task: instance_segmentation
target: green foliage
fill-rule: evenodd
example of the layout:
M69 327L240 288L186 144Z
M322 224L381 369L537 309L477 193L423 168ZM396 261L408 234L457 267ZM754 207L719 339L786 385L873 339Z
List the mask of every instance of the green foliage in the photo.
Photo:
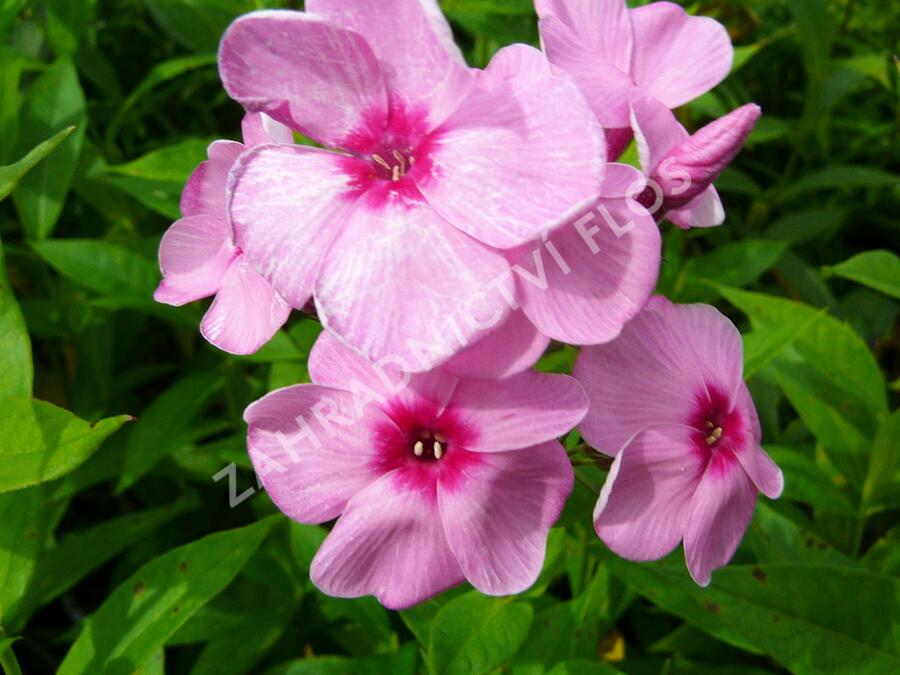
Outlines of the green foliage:
M308 379L306 360L320 324L297 313L269 345L250 357L231 357L206 344L196 331L205 303L172 309L151 300L159 275L155 257L162 233L178 215L181 188L213 139L238 139L241 110L223 93L214 62L220 35L231 19L250 9L300 6L286 0L0 0L0 597L0 666L4 672L340 675L503 672L524 675L616 673L883 673L899 671L900 485L900 374L898 211L900 204L900 81L894 55L899 4L825 0L719 0L681 5L724 22L737 46L732 74L715 90L676 111L689 130L750 100L765 110L745 149L717 182L728 217L723 227L685 232L662 223L665 260L657 290L680 302L713 302L737 324L744 337L745 374L759 412L765 446L786 475L783 499L761 502L734 562L701 590L687 576L680 551L660 563L634 564L614 557L596 539L589 516L606 473L581 452L577 433L566 439L580 478L548 545L545 568L535 587L515 598L487 598L463 586L401 612L388 612L372 599L326 598L309 581L310 563L329 528L289 523L260 492L244 447L243 409L266 391ZM499 48L516 41L538 44L532 0L440 0L470 65L482 68ZM554 345L538 364L543 371L569 372L578 350ZM235 483L214 477L233 462ZM230 489L249 498L229 509Z

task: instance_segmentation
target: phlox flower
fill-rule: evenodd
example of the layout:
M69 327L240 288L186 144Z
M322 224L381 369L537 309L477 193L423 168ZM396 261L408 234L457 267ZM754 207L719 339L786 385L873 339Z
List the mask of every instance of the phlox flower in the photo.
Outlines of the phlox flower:
M782 473L760 446L761 432L753 402L742 378L742 344L739 332L725 316L709 305L677 305L655 296L613 343L583 349L573 371L588 393L591 409L579 429L586 442L615 459L594 511L594 523L598 536L617 554L635 561L661 559L683 541L688 570L698 585L708 585L713 570L726 564L736 550L749 523L760 491L774 500L783 490Z
M258 274L233 240L226 206L226 189L229 172L239 156L251 145L294 142L290 130L263 114L247 114L242 122L244 143L224 140L216 141L208 148L208 160L201 163L188 180L182 195L180 207L183 217L172 225L162 238L159 253L159 260L163 279L153 296L158 302L178 306L214 295L215 299L201 322L201 333L209 342L230 353L247 354L255 352L287 321L291 308L263 277Z
M324 331L311 352L308 365L312 382L272 392L246 409L249 453L255 468L272 501L289 517L308 524L338 520L311 563L311 579L322 592L341 597L374 595L388 608L408 607L465 580L486 594L519 593L535 582L542 567L549 528L558 517L573 485L573 472L565 451L556 439L582 420L588 405L582 389L572 377L529 372L494 381L461 379L440 369L411 375L372 366Z
M509 267L502 250L518 246L554 228L596 196L605 169L603 131L575 85L548 72L536 77L484 78L466 65L434 0L307 0L306 12L264 11L241 16L226 32L219 51L220 73L227 92L250 111L263 112L323 146L273 145L257 147L242 156L231 176L230 207L236 242L257 271L296 309L313 298L322 323L367 359L402 359L410 369L427 370L483 335L487 317L502 321L510 311L501 294L511 291L512 279L495 283ZM410 340L424 340L437 347L425 354L410 347Z

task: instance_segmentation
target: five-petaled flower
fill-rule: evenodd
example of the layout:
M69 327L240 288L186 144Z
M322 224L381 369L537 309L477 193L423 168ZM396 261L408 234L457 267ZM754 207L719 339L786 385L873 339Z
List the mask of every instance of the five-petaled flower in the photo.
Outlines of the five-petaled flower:
M774 500L783 490L782 473L760 446L760 426L750 394L742 378L743 361L741 336L732 323L716 309L707 305L677 305L655 296L615 342L582 350L574 371L588 394L591 409L578 429L591 446L616 457L594 512L595 529L602 540L617 554L633 560L653 560L668 554L683 538L687 567L697 584L708 585L713 570L729 562L750 522L759 491Z
M439 369L409 376L372 366L323 332L310 355L309 368L313 382L275 391L247 408L249 456L271 498L284 513L301 523L320 523L339 518L313 560L310 577L321 590L333 596L352 597L373 594L388 608L405 608L465 580L487 595L519 593L533 584L541 571L549 529L558 517L573 485L573 470L558 437L580 422L587 409L587 399L577 381L568 376L527 372L500 380L462 380Z

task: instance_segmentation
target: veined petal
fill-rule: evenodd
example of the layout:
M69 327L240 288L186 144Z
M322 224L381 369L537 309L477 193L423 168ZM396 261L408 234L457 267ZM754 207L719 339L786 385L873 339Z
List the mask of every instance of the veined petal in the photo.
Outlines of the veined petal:
M226 187L230 170L241 154L246 149L244 145L235 141L219 140L212 143L208 149L208 160L201 163L189 178L182 193L180 204L181 213L185 217L200 215L216 216L227 221Z
M569 431L581 421L587 410L587 401L581 386L570 376L527 371L503 380L491 381L463 380L459 384L447 407L457 411L462 421L477 432L477 436L466 447L469 451L489 453L520 449L558 438Z
M427 204L407 201L393 193L385 202L374 206L362 198L352 212L342 232L324 259L314 295L323 324L370 360L388 359L403 363L403 370L411 372L427 370L467 346L479 331L502 321L510 309L498 289L511 293L506 263L502 256L452 227Z
M250 147L266 144L293 144L294 140L292 130L264 113L246 113L242 120L242 135L245 146Z
M211 343L226 352L241 355L254 353L269 340L286 321L292 309L274 290L269 283L252 268L242 254L233 261L224 276L214 301L204 317L200 328L202 335Z
M726 457L725 450L716 455L707 468L693 495L684 533L685 557L690 574L699 586L709 585L712 571L726 564L734 554L750 522L757 499L757 491L738 461L731 457Z
M535 582L542 568L549 529L559 516L572 488L574 475L565 451L556 440L515 451L484 455L481 464L463 481L454 481L449 485L438 482L438 499L441 518L449 545L467 580L481 592L492 595L521 593Z
M431 205L454 226L490 246L508 248L524 243L559 225L571 214L595 196L603 175L605 152L602 130L574 85L552 75L537 79L530 74L509 78L490 88L476 87L458 111L436 132L432 174L418 184Z
M608 63L627 73L630 69L633 44L631 20L624 0L535 0L535 7L540 18L551 16L559 20L575 33L590 48L592 57L597 61Z
M322 591L335 597L357 597L373 594L388 609L402 609L413 605L462 582L465 578L447 543L438 509L434 487L418 487L404 482L402 470L385 475L351 500L314 558L310 572L313 583Z
M488 88L497 86L504 81L513 78L519 78L529 76L538 80L551 74L551 67L545 56L538 50L530 46L522 44L513 44L502 48L492 57L489 63L479 76L479 86Z
M378 423L391 424L386 416L375 406L367 406L360 410L350 392L314 385L302 384L272 392L247 408L243 417L248 425L248 450L256 472L273 502L288 516L302 523L322 523L337 517L344 509L350 499L378 479L379 475L372 436Z
M321 333L313 346L308 359L308 367L311 379L316 384L352 391L356 388L361 391L365 390L386 400L403 386L403 376L395 370L397 364L387 361L379 366L369 361L341 342L337 336L326 330Z
M635 135L640 163L645 174L650 175L655 171L670 150L689 138L689 133L678 121L673 113L659 101L649 97L642 97L633 101L631 122Z
M676 108L710 90L723 80L731 70L733 50L727 31L720 23L710 18L689 16L680 6L670 2L654 2L630 11L632 25L634 30L634 44L631 75L642 91L653 96L670 108Z
M381 63L392 91L404 99L408 107L427 105L432 126L441 123L463 100L474 78L453 38L451 29L435 0L317 0L306 0L306 11L325 17L332 24L352 31L364 37Z
M211 215L197 215L177 220L165 233L161 241L159 255L160 265L164 278L153 296L158 302L178 306L212 295L217 292L224 276L236 254L230 242L227 222L220 217Z
M253 149L244 154L232 173L231 196L231 215L236 242L253 265L286 301L299 310L308 302L323 258L349 216L354 202L348 187L350 179L341 166L342 157L334 153L304 146L264 145Z
M665 212L664 218L683 229L699 227L713 227L721 225L725 219L724 207L715 188L711 185L683 207Z
M594 526L599 537L616 553L630 560L643 561L662 558L677 546L682 537L694 491L703 474L705 463L701 455L693 451L692 429L686 426L661 424L638 433L617 454L594 511Z
M357 33L334 26L320 18L303 12L280 10L267 10L247 14L234 21L226 32L220 45L218 61L221 79L229 95L251 112L263 112L325 145L335 147L365 120L386 119L387 97L384 78L378 61L365 39Z

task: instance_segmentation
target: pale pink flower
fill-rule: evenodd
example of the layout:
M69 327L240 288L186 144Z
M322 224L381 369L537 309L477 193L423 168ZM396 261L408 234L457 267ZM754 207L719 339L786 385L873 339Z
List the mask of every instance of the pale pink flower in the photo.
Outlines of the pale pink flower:
M158 257L163 279L153 296L158 302L178 306L214 295L215 299L202 320L201 332L208 341L225 351L236 354L248 354L257 351L286 321L292 309L262 276L256 272L233 240L227 211L226 190L229 171L249 145L293 142L291 131L263 114L247 114L243 122L244 144L224 140L212 142L208 151L208 160L200 164L188 180L182 195L180 207L183 217L172 225L162 238Z
M271 499L286 515L302 523L321 523L339 518L312 562L311 579L323 592L340 597L375 595L387 608L405 608L466 580L486 594L520 593L536 581L542 567L549 529L558 517L573 484L573 472L565 451L556 439L582 420L588 405L582 389L572 377L528 372L495 382L460 379L439 369L410 376L376 368L343 346L331 334L323 333L312 350L308 364L312 382L273 392L246 409L249 452L255 468Z
M591 409L579 429L586 442L615 459L594 511L594 526L601 539L615 552L629 559L641 561L663 558L683 539L687 566L695 582L707 586L713 570L728 563L748 526L760 491L774 500L783 490L783 474L760 446L761 432L754 405L742 377L742 337L730 321L711 305L677 305L656 296L612 344L583 349L574 370L588 394Z
M747 104L716 120L690 135L667 108L654 99L644 98L633 102L633 122L641 167L649 179L650 185L639 200L660 218L664 217L681 228L718 226L724 221L725 214L717 192L712 183L738 153L762 112L757 104Z
M226 32L219 51L220 74L229 94L251 111L262 111L325 146L263 146L245 154L233 174L231 208L236 240L255 267L293 307L303 307L313 296L322 323L363 355L375 360L388 356L404 359L408 366L427 369L473 341L485 327L485 318L510 312L500 293L510 290L512 281L492 285L508 268L500 249L515 247L555 227L594 196L603 177L603 133L576 86L551 74L523 79L482 78L466 65L434 0L308 0L305 12L263 11L240 17ZM425 340L440 347L422 364L409 340Z

